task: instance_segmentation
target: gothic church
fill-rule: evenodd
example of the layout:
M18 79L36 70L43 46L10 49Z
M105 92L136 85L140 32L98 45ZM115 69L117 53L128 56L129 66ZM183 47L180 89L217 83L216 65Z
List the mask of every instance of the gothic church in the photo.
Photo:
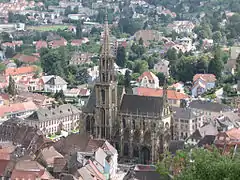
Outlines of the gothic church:
M163 151L168 148L168 144L172 138L172 113L167 101L166 87L164 87L163 97L150 97L126 94L123 88L119 87L116 77L116 73L114 67L115 58L110 47L109 40L109 31L107 17L105 21L103 43L101 50L99 68L99 77L90 96L87 105L83 108L84 130L96 139L106 139L114 145L118 150L120 159L129 159L133 160L137 163L142 163L147 164L156 162Z

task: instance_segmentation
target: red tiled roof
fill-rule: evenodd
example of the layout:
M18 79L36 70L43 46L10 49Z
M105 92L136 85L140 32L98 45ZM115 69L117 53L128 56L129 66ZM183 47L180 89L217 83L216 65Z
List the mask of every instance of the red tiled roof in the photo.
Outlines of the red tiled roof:
M137 81L141 81L144 77L147 77L149 81L150 80L154 80L156 76L157 75L155 75L151 72L149 71L144 72L140 77L138 77Z
M18 54L14 56L13 59L17 59L22 62L28 63L32 63L38 61L40 61L38 60L40 59L35 56L26 55L22 54Z
M9 160L0 160L0 176L4 176L4 173L7 166L9 162Z
M137 91L137 95L144 96L159 96L159 97L163 96L163 89L157 89L142 87L138 87L136 91ZM179 100L188 98L188 95L178 92L177 91L168 89L167 92L168 99L172 99Z
M82 88L81 90L80 88L80 93L78 93L82 96L83 96L87 95L88 89L84 88Z
M207 82L215 82L216 80L216 76L213 74L196 74L193 78L193 82L194 82L200 78L201 78Z
M34 73L36 71L36 67L34 66L29 66L25 67L13 68L8 68L5 70L5 74L6 76L10 76L11 74L11 76L20 75Z
M9 95L7 94L0 94L0 97L5 100L9 100Z
M66 46L67 45L67 41L63 38L59 39L61 40L54 40L50 42L49 43L50 46L54 48L61 47L62 46Z
M103 140L101 140L89 139L87 146L85 150L86 152L90 152L95 151L100 147L102 147L105 141Z
M7 105L1 106L0 107L0 117L3 116L8 113L20 112L25 111L32 110L36 110L38 109L36 105L31 101L27 102L19 103L12 104L8 106Z
M78 46L82 45L82 39L75 39L71 41L71 45L74 46Z
M238 128L233 128L227 131L226 132L227 135L232 139L240 139L240 129Z
M23 41L11 41L13 42L8 42L2 43L2 46L9 47L21 46L23 43Z
M39 40L41 41L37 41L35 47L36 45L36 49L39 50L42 48L47 48L48 46L48 45L46 41Z

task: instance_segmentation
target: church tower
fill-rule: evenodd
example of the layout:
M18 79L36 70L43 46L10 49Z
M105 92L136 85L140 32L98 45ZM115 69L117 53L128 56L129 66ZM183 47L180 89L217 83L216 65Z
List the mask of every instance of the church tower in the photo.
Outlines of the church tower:
M110 46L108 20L106 15L104 28L103 43L101 49L100 59L99 64L99 78L97 81L95 85L96 93L96 106L95 111L96 115L95 128L95 133L94 133L96 138L105 139L111 139L112 137L112 131L117 119L117 83L116 76L114 68L114 65L115 59L112 53Z

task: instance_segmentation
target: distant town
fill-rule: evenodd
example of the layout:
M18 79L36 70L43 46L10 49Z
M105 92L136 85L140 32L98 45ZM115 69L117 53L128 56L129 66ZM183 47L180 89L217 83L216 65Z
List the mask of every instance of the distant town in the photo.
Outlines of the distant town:
M0 0L0 179L23 180L168 180L172 179L187 180L214 180L239 179L240 112L240 0L216 0L122 0Z

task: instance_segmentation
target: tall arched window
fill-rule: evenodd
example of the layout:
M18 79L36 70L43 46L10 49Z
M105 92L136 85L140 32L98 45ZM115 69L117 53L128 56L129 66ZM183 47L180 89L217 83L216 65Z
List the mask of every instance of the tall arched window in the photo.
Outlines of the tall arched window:
M105 104L105 91L103 90L101 90L101 93L102 103Z
M122 119L123 127L124 128L126 128L126 122L125 118Z

